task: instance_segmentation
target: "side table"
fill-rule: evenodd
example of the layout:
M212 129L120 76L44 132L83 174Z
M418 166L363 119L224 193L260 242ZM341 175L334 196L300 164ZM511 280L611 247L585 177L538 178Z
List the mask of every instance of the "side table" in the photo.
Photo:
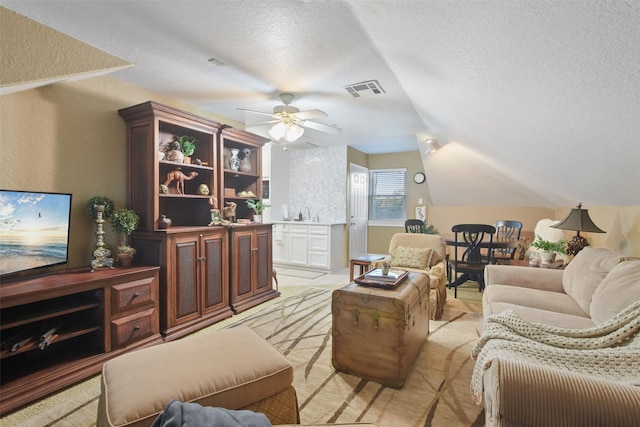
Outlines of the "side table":
M354 270L355 266L359 266L360 275L364 274L369 268L372 262L381 259L385 258L385 255L377 254L364 254L364 255L350 259L350 282L353 282L354 278Z

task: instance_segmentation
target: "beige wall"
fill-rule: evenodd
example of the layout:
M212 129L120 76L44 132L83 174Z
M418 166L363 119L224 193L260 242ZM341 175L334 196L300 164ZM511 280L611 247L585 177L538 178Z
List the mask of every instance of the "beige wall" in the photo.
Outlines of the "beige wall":
M450 234L453 225L464 223L476 223L493 224L498 220L517 220L523 222L523 229L533 231L538 220L545 218L554 218L554 210L545 208L513 207L456 206L446 206L442 207L428 206L427 211L427 222L435 227L440 234ZM369 251L380 254L380 250L384 249L383 253L387 253L389 238L395 233L404 231L403 227L369 227L377 229L369 235ZM375 239L371 238L375 232Z
M428 223L434 225L441 234L449 234L453 225L460 223L482 223L491 224L500 219L511 219L523 222L523 229L533 231L538 220L547 218L555 220L561 220L570 212L571 207L564 207L556 209L521 207L485 207L481 206L465 207L442 207L428 206ZM607 233L602 234L596 233L582 233L591 246L613 249L629 256L640 257L640 206L585 206L595 224ZM372 253L387 253L390 237L396 232L404 232L403 228L397 227L370 227L368 251ZM569 239L577 233L571 231L564 231L565 238Z
M59 83L39 88L0 96L0 140L1 144L0 169L0 188L18 190L60 192L72 192L70 267L88 265L95 240L95 225L85 211L85 205L89 198L98 195L110 197L118 207L126 207L127 189L127 176L126 127L116 110L150 100L154 100L236 126L242 125L163 96L121 82L109 77L97 77L68 83ZM116 235L107 224L105 239L108 245L115 246Z

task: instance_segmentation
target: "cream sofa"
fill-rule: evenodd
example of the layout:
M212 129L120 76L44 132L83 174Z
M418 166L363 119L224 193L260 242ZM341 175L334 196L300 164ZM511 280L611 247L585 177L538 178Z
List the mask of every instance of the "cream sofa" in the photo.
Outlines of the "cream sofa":
M428 276L430 281L430 319L435 320L440 319L442 315L447 296L446 291L446 247L441 236L437 234L405 233L397 233L392 236L389 246L389 256L384 259L389 261L400 248L409 248L413 253L411 264L416 266L422 263L424 268L410 267L401 261L399 257L395 257L392 261L397 263L393 265L408 271L422 273ZM381 267L384 260L379 260L372 263L371 268ZM424 251L427 249L431 249L431 251Z
M488 265L484 273L486 286L483 297L484 318L512 309L528 326L532 322L564 328L583 330L601 325L633 303L640 300L640 259L630 259L607 249L586 247L562 270L499 265ZM591 426L602 425L613 426L640 425L640 388L620 382L606 380L596 375L580 374L569 368L552 367L526 362L510 356L498 356L483 365L482 379L486 426L559 425ZM636 365L635 371L640 378L640 360L625 360ZM640 340L632 340L632 352L638 351ZM507 342L504 348L515 347L513 343Z

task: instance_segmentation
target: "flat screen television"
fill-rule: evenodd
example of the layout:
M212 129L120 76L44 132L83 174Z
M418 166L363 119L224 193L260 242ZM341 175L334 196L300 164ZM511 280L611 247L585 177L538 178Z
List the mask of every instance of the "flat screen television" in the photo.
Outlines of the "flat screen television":
M36 192L5 190L0 190L0 278L5 279L24 276L31 272L35 274L46 273L50 268L68 263L69 241L69 230L72 195L63 193Z

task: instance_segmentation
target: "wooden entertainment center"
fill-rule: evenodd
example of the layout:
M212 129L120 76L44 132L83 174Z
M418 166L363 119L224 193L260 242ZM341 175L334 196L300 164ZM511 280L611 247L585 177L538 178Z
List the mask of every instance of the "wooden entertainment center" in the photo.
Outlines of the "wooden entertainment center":
M131 350L162 342L159 332L158 309L158 267L101 268L93 273L88 267L42 277L5 283L0 286L0 297L2 346L0 350L1 366L0 413L4 413L100 372L105 361Z
M118 111L126 122L129 159L129 207L141 216L141 227L132 236L132 245L137 249L136 262L160 266L160 329L165 340L176 339L279 295L272 285L272 224L235 223L211 226L211 195L215 195L220 211L229 203L235 203L237 219L250 219L252 212L246 205L246 199L262 199L262 147L268 139L186 112L150 101ZM188 163L167 160L164 149L171 140L184 135L197 139L195 151ZM179 171L192 179L184 180L184 190L181 194L171 183L166 189L161 186L172 171ZM247 153L246 160L249 164L239 170L231 170L228 160L231 150ZM159 220L162 215L171 219L172 226L161 229ZM204 184L210 192L200 191Z
M252 212L246 205L246 199L262 199L261 150L267 139L170 107L150 101L117 111L127 124L128 171L128 207L140 215L140 227L131 237L131 245L137 250L133 267L101 268L92 273L89 266L51 275L0 284L0 296L2 345L1 358L0 415L100 372L103 362L131 350L179 338L280 295L272 286L272 225L249 222ZM178 162L166 158L164 146L175 138L185 135L197 139L196 149L188 162ZM223 225L212 225L212 195L216 196L220 210L230 203L236 204L236 218L245 220L242 224L232 221ZM245 166L240 170L232 170L227 162L231 150L245 153ZM181 190L170 176L180 177ZM168 227L162 216L172 219Z

